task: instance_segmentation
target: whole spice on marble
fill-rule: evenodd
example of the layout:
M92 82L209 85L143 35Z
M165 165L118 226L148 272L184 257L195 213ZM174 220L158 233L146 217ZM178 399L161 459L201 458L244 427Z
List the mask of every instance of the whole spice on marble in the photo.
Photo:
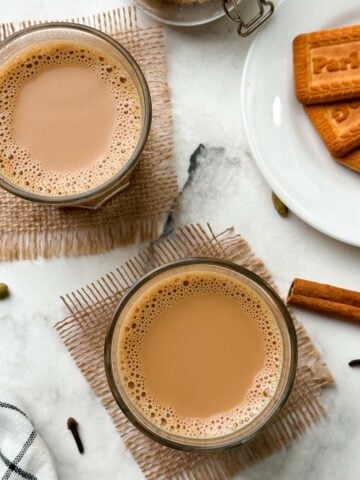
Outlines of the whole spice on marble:
M7 298L9 296L10 292L8 286L4 283L0 283L0 298L1 300Z
M272 194L272 201L275 208L279 215L283 217L287 217L289 211L287 206L278 198L274 192Z
M350 367L360 366L360 359L357 359L350 361L349 364Z
M326 284L311 281L303 279L295 278L290 287L287 299L287 304L335 317L341 318L358 323L360 322L360 292L346 289Z
M74 418L70 417L67 422L68 429L70 430L73 436L79 451L81 455L82 454L84 453L84 449L82 441L80 437L78 425L78 423Z

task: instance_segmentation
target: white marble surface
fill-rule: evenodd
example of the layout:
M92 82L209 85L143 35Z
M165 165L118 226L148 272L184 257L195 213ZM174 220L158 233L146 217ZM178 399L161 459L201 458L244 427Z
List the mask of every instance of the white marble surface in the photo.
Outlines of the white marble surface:
M247 239L258 255L264 259L284 296L292 278L296 276L338 283L342 286L360 290L360 250L339 243L320 234L292 215L287 219L280 218L272 208L269 189L250 158L240 119L239 88L242 68L249 42L238 39L231 25L224 20L208 26L195 29L166 29L170 84L172 93L175 125L175 161L181 186L186 180L190 154L202 143L206 146L192 181L183 194L182 209L177 222L211 222L216 230L233 224ZM66 314L58 295L84 284L111 269L136 251L137 245L93 257L13 262L0 264L0 279L11 285L12 297L0 304L0 384L8 385L24 398L33 421L54 454L59 477L63 480L136 480L144 477L115 431L106 413L92 393L51 326ZM326 394L324 399L328 412L326 417L289 448L242 472L237 478L248 480L301 480L354 479L360 477L360 461L357 451L360 440L360 414L358 404L360 392L360 370L352 370L346 365L349 360L360 356L360 332L359 327L298 311L299 315L335 376L337 386ZM1 0L0 21L20 20L26 18L63 18L75 15L89 14L119 6L122 0ZM86 454L80 458L66 429L65 420L71 415L81 422Z

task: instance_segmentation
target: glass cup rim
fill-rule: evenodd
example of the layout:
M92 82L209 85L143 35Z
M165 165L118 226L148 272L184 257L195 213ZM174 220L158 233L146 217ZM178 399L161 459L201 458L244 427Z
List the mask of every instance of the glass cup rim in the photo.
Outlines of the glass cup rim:
M9 182L4 176L0 175L0 187L17 196L33 202L63 206L75 204L91 200L107 192L129 174L134 168L143 150L148 137L151 125L152 115L152 107L151 96L147 81L140 67L136 61L126 48L119 42L107 34L96 28L74 22L60 21L52 21L26 27L6 37L0 44L0 56L3 49L14 41L31 33L44 30L52 30L63 29L68 30L81 31L99 38L114 47L126 60L135 73L140 85L144 103L143 117L143 124L140 136L137 145L130 158L122 168L113 176L105 182L98 186L90 190L76 194L56 197L46 195L42 195L24 190Z
M298 347L296 329L289 311L276 291L261 277L248 269L230 261L209 257L190 257L177 260L155 268L143 276L131 286L122 298L116 308L106 334L104 346L104 358L105 372L110 390L117 404L130 422L140 431L152 439L163 445L179 450L197 452L209 452L220 451L235 447L250 441L272 422L285 404L292 390L296 375L298 356ZM269 414L255 430L243 437L221 445L192 445L184 444L179 441L167 438L151 430L141 423L129 408L116 384L111 358L113 338L120 315L125 306L135 293L148 282L160 274L180 267L193 265L204 265L222 267L236 272L250 279L268 294L281 314L288 333L290 345L290 358L288 375L281 395Z

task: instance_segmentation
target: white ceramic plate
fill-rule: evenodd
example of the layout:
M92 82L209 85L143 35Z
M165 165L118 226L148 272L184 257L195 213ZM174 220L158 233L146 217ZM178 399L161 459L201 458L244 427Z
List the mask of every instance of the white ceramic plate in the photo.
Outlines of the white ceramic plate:
M304 113L294 94L292 64L292 40L298 33L360 23L360 0L282 0L273 17L256 37L249 51L244 70L241 89L241 97L243 113L243 121L253 155L259 168L272 189L294 213L318 230L334 238L353 245L360 246L360 174L351 171L335 162L330 155Z

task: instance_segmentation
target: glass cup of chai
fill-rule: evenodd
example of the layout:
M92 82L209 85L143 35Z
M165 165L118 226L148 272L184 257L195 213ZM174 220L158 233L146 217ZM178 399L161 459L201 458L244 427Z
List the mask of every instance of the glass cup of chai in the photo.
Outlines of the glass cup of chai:
M0 46L0 186L12 193L27 200L60 206L73 206L89 208L98 208L114 195L122 191L130 184L131 176L146 142L151 124L151 100L148 85L140 68L126 49L111 37L93 28L73 23L50 23L27 28L11 35Z
M210 452L229 448L246 442L253 438L274 419L283 406L291 391L295 377L297 364L297 339L294 324L287 309L275 291L259 276L233 263L209 258L188 258L157 268L138 281L125 295L117 308L107 334L105 344L105 367L110 388L117 403L131 422L141 431L162 444L182 450Z

